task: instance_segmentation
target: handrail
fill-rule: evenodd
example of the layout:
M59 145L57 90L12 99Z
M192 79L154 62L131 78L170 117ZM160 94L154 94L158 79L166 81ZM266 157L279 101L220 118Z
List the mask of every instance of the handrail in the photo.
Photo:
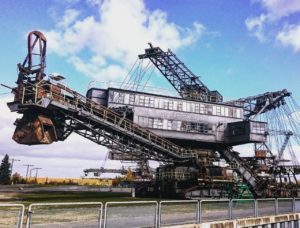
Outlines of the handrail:
M6 203L4 204L0 203L0 207L15 207L20 208L19 214L18 216L18 220L16 226L17 228L21 228L24 226L22 226L24 218L25 207L24 204L17 204L13 203L15 204Z
M48 207L55 206L61 207L66 206L85 206L99 205L98 226L99 228L102 225L106 226L107 218L108 215L107 212L109 205L129 206L131 205L136 206L140 205L140 206L152 204L155 208L154 214L154 227L161 227L161 222L160 220L163 212L162 208L162 204L166 205L175 204L195 204L195 210L196 216L195 221L197 224L205 222L201 217L202 213L200 212L205 208L202 208L203 203L207 203L213 205L219 202L223 202L228 203L228 209L229 213L227 219L230 220L234 220L239 219L233 217L234 206L233 202L245 202L254 201L254 211L253 215L246 218L254 218L263 216L257 213L258 209L265 209L257 202L264 201L269 201L274 202L274 207L276 207L272 213L268 214L270 216L282 214L277 212L279 212L280 205L278 205L278 201L287 200L293 204L290 207L290 212L284 213L283 214L290 214L299 213L299 209L296 211L296 201L299 202L300 198L266 198L264 199L226 199L192 200L173 200L151 201L132 201L110 202L106 202L104 206L102 202L80 202L58 203L34 203L29 205L28 210L26 222L26 227L30 228L31 218L34 214L32 209L36 206L44 206ZM19 207L21 210L18 216L18 222L17 226L18 228L22 227L22 224L25 224L24 212L25 206L22 204L0 204L0 207ZM226 212L227 208L223 208L223 212L227 213ZM214 209L211 209L210 212L214 212ZM247 209L252 210L252 207Z
M30 228L31 226L31 217L34 212L32 209L33 207L38 206L88 206L99 205L99 215L98 219L97 228L101 228L102 226L102 221L103 207L103 203L101 202L69 202L65 203L59 202L61 203L34 203L30 204L28 208L26 224L26 228Z
M159 205L157 201L118 201L120 202L114 201L116 202L106 202L104 208L104 217L103 228L106 228L107 226L107 214L108 206L111 205L133 205L143 205L147 204L154 205L155 207L154 222L154 226L155 228L158 227L158 219L159 209Z

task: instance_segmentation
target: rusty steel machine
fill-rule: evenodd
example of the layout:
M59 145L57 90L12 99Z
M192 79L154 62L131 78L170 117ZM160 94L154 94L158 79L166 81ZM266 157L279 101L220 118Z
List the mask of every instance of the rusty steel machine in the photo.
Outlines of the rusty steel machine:
M13 138L17 143L28 145L49 144L58 141L63 141L74 132L100 145L106 146L110 151L110 158L144 162L151 160L159 161L160 165L156 170L154 179L140 184L138 189L151 189L162 196L205 197L236 197L240 192L239 186L246 186L255 197L291 197L298 196L300 192L296 176L300 173L299 164L285 165L282 158L287 142L283 142L280 158L273 153L268 145L268 138L273 134L268 123L257 118L287 108L287 99L291 98L291 93L286 90L271 92L231 101L224 101L219 91L211 90L179 60L171 50L165 51L151 44L139 58L149 60L171 84L180 96L167 96L159 94L113 87L105 88L90 88L84 96L59 82L64 78L59 75L46 76L45 72L46 62L46 39L42 33L35 31L28 34L28 54L23 63L18 65L19 73L16 87L12 91L15 95L14 101L7 104L12 112L22 113L23 117L15 122L16 127ZM241 157L233 146L251 143L255 145L255 156ZM293 120L292 131L299 129L299 125ZM292 134L285 134L288 141Z

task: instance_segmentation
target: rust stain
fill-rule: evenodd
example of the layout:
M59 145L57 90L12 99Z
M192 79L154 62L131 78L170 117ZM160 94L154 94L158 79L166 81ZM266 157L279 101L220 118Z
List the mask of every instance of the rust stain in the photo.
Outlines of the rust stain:
M55 132L55 127L51 119L45 116L39 115L37 117L33 117L29 114L23 114L25 115L21 118L23 119L19 119L14 123L16 124L16 128L14 134L13 133L13 138L17 143L22 144L30 145L43 144L50 144L55 141L57 140L56 131Z

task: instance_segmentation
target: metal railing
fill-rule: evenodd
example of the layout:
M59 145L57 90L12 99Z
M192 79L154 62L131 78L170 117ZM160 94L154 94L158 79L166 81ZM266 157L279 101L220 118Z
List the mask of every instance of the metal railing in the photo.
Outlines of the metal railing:
M200 223L200 201L198 200L172 200L168 201L160 201L159 204L158 223L158 227L161 227L161 225L175 225L191 223Z
M291 198L278 198L277 201L277 207L276 212L277 216L279 214L284 214L291 213L295 211L294 208L295 203L293 199Z
M158 201L125 201L123 202L108 202L105 204L104 215L104 224L103 228L110 227L118 228L116 227L124 228L129 227L127 228L140 227L158 227L157 215L158 213ZM154 213L148 218L147 210L152 209ZM109 210L113 212L114 218L110 219L108 216ZM107 223L110 222L111 226ZM122 209L123 206L123 211Z
M231 205L231 201L228 199L221 199L219 200L200 200L200 213L199 217L200 219L200 223L221 220L227 220L231 219L232 209Z
M256 211L257 207L256 202L254 199L232 199L231 202L231 219L247 218L256 216Z
M30 204L28 210L27 215L26 228L31 228L35 226L35 225L40 226L47 222L46 224L52 224L53 227L58 226L61 224L72 224L72 225L85 223L90 223L92 227L102 228L102 222L103 202L73 202L71 203L38 203ZM32 219L36 219L33 221L36 223L33 223Z
M276 199L268 198L264 199L257 199L256 202L256 215L254 216L259 217L264 216L277 215L278 208L277 210L278 205Z
M14 227L21 228L22 226L24 216L25 206L22 204L0 204L0 227Z
M220 199L214 200L188 200L148 201L134 201L112 202L106 202L104 208L101 202L51 203L40 203L30 204L28 208L26 223L26 228L33 228L48 225L53 227L63 225L67 227L72 226L79 226L103 228L118 227L158 227L174 225L191 224L197 224L214 221L261 217L266 216L273 216L281 214L300 213L300 198L270 198L268 199L240 199L224 200ZM9 211L9 208L14 208L15 213L5 214L0 214L0 227L14 227L21 228L25 221L23 221L25 207L21 204L0 204L0 209L5 207L5 212Z

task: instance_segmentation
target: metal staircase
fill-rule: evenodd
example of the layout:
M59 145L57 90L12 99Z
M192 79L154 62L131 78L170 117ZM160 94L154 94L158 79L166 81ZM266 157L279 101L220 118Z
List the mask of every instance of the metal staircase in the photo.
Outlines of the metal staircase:
M233 151L230 147L225 150L220 150L219 152L224 159L233 166L246 182L250 188L251 192L257 197L263 197L265 193L266 188L265 188L267 183L256 175L256 173L251 170L244 161L240 157L238 152Z

